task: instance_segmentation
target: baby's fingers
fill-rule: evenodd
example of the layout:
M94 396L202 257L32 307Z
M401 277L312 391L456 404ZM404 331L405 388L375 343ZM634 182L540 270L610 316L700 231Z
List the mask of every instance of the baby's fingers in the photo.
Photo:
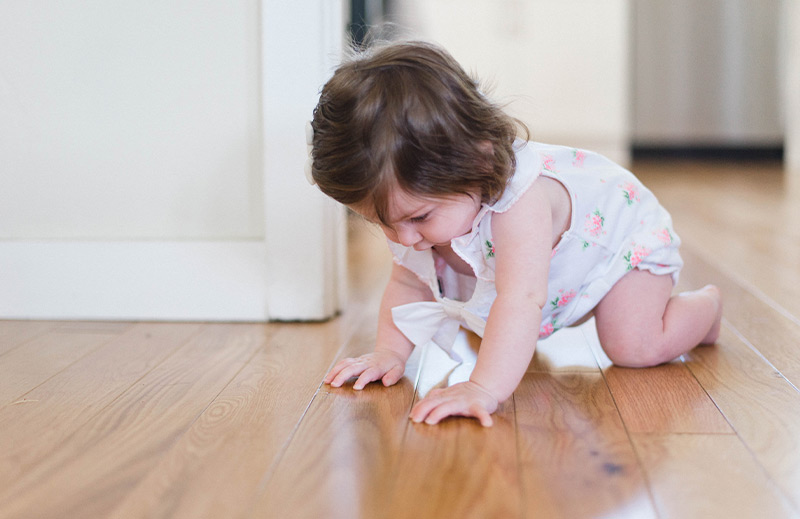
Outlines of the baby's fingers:
M395 384L403 377L405 370L405 366L396 365L385 374L382 378L382 383L387 387Z
M478 419L483 427L491 427L493 424L493 420L490 413L484 408L478 404L473 404L469 410L470 415Z
M340 360L334 365L326 375L324 379L324 383L331 383L334 379L342 370L348 366L352 365L357 359L353 358L346 358Z
M444 402L440 399L438 399L434 396L437 390L432 390L428 396L416 404L412 409L410 416L411 420L418 423L425 421L431 411Z
M326 375L323 380L324 383L329 384L333 381L338 374L343 368L346 363L344 362L352 359L343 359L335 364Z
M425 420L426 424L435 425L448 416L457 416L474 417L478 419L482 426L489 427L493 425L493 421L489 413L478 404L472 404L465 410L462 402L454 401L449 401L435 408L430 412Z
M361 390L369 383L379 379L384 375L384 372L380 369L376 367L369 367L361 373L361 374L354 384L353 389L357 390Z
M418 423L423 421L427 424L431 425L435 425L448 416L459 416L474 417L478 419L482 426L489 427L493 425L493 420L490 413L482 406L476 402L469 404L460 399L448 400L430 400L422 400L412 411L411 419Z
M349 379L362 373L367 367L366 363L358 359L345 359L344 361L340 361L331 371L325 379L325 382L334 387L340 387Z
M458 413L458 409L459 407L457 402L449 401L441 404L431 410L424 420L426 424L433 425L437 424L442 420L447 417Z

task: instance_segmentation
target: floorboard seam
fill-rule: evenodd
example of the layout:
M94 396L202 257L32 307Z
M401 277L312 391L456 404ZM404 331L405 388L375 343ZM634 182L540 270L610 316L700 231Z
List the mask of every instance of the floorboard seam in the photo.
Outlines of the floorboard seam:
M791 508L797 512L800 512L800 508L796 506L791 496L786 495L777 481L774 480L766 466L760 462L756 453L745 440L723 410L709 393L697 377L691 367L682 356L681 360L684 365L691 375L697 382L711 401L719 411L731 428L739 441L760 469L767 480L778 494L784 498ZM742 334L723 317L723 325L730 330L749 348L753 351L776 373L780 374L785 381L796 390L798 389L787 379L752 345L746 339Z
M739 286L758 300L765 304L780 315L784 317L800 328L800 319L773 299L760 289L724 265L717 262L712 259L698 248L684 244L684 247L690 250L692 254L697 255L700 259Z
M591 345L592 343L586 335L585 329L581 331L583 337L590 346L590 350L595 359L607 391L613 403L619 419L634 455L639 469L644 481L652 510L657 518L663 517L659 508L652 490L652 485L649 476L642 459L637 449L631 433L622 415L613 392L606 377L605 370L602 369L600 359L594 349Z

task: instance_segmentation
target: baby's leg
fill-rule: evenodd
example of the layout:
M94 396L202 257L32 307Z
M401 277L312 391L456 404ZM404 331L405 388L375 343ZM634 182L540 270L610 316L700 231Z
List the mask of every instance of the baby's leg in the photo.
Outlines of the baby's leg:
M670 296L673 287L671 277L667 275L661 276L635 269L624 276L599 303L595 309L596 326L601 345L610 359L617 365L631 367L646 367L668 362L700 344L715 342L719 335L721 316L721 296L716 286L709 285L699 290Z

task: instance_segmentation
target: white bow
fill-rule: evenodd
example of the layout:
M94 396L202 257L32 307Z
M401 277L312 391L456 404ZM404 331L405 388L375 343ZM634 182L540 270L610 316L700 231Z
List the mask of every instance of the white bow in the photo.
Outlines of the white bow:
M459 356L452 351L459 328L463 324L477 334L482 337L484 332L485 324L483 319L465 308L465 303L444 298L436 302L419 302L402 305L392 309L393 320L398 329L413 343L419 347L431 341L444 350L454 361L461 362Z

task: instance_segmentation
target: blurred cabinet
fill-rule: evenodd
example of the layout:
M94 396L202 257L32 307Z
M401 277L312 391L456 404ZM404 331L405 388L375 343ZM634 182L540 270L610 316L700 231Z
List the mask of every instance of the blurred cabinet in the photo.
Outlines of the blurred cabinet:
M781 0L633 0L633 139L638 146L672 146L781 147L783 140L780 61L781 33Z

